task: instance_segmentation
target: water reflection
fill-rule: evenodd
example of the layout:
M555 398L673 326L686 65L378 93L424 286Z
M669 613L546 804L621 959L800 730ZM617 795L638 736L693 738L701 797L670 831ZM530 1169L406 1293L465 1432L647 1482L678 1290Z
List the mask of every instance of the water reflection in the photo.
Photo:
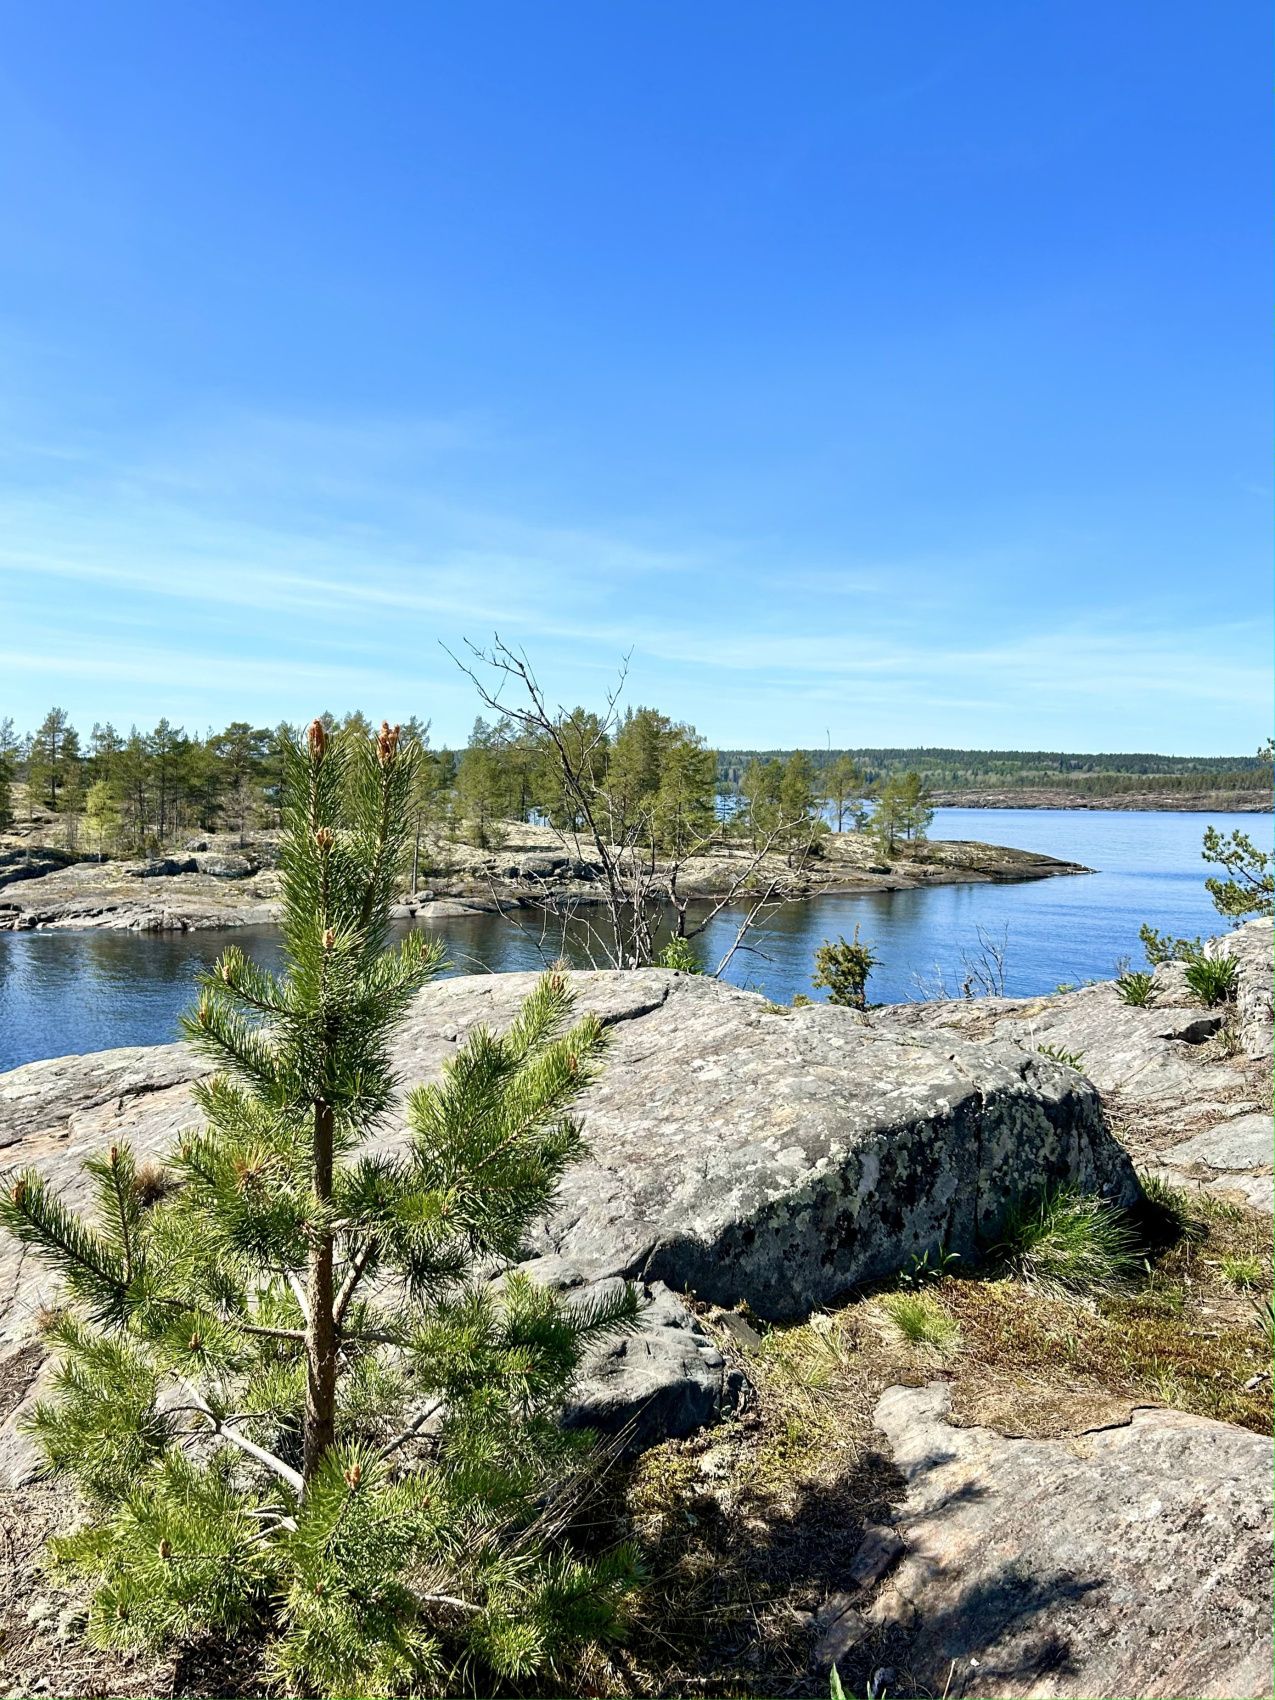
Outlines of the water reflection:
M1179 935L1224 930L1202 885L1205 870L1199 855L1203 816L1086 811L948 811L936 816L936 836L986 839L1061 856L1100 870L1097 874L1014 885L969 885L819 899L778 909L731 963L726 978L782 1001L810 988L813 953L823 939L852 933L856 922L882 961L868 984L872 1000L893 1001L917 996L917 977L932 977L936 968L952 983L960 981L961 954L976 948L978 928L1007 941L1007 989L1023 996L1110 973L1117 956L1139 957L1138 927L1144 920ZM172 1040L198 974L232 940L267 967L280 965L279 936L271 929L242 929L230 934L152 935L92 931L0 934L0 1070L39 1057ZM492 915L440 921L430 925L447 946L452 972L532 970L560 955L575 966L589 966L599 910L571 922L542 928L533 918L516 927ZM703 962L713 967L730 946L739 918L726 911L712 922L696 946ZM1225 831L1237 825L1270 848L1270 816L1213 817Z

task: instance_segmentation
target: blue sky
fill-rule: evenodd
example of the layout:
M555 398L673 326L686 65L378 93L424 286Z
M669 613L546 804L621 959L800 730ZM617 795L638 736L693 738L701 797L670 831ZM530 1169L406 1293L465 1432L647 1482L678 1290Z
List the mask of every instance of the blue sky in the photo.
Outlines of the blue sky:
M81 724L300 719L323 707L432 718L437 742L464 737L477 704L439 645L499 633L528 650L555 699L596 702L630 648L632 697L691 720L717 745L932 744L1218 753L1252 750L1271 723L1268 7L1164 0L951 0L553 4L98 3L6 5L0 79L0 711L31 725L56 700Z

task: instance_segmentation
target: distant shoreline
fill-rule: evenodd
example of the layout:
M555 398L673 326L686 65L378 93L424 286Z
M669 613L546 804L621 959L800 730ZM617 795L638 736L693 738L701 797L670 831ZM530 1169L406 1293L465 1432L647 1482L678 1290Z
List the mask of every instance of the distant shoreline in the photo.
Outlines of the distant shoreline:
M1203 793L1193 796L1167 796L1163 794L1137 794L1090 797L1063 790L1000 791L934 790L932 797L934 807L997 810L1070 810L1088 811L1171 812L1198 814L1239 813L1272 814L1271 794L1256 792L1243 794Z

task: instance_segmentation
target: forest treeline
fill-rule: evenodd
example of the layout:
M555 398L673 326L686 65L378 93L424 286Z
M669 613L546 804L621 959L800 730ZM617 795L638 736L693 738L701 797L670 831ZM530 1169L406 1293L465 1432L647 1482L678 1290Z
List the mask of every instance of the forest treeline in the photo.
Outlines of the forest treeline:
M937 747L863 748L818 750L809 753L817 771L848 757L864 774L870 786L905 772L917 772L930 788L938 790L1060 789L1091 796L1249 792L1270 788L1270 764L1263 752L1247 756L1185 757L1140 753L1077 753L1038 751L987 751ZM787 751L730 750L718 752L718 779L723 788L734 787L750 764L771 758L784 759Z
M509 716L478 717L464 749L429 749L429 723L413 718L401 732L422 746L413 799L416 834L435 829L487 849L500 846L505 821L541 821L569 831L579 829L590 798L601 799L610 819L642 822L641 833L652 848L681 857L718 833L782 848L786 835L809 840L809 825L863 828L870 820L886 846L924 837L932 813L924 777L914 770L872 777L847 753L829 761L823 753L797 751L745 761L731 785L721 783L721 760L692 726L644 706L607 718L580 706L557 717L553 727L536 732ZM250 831L277 827L286 750L297 728L233 722L221 731L193 734L164 718L148 731L97 723L83 736L64 710L55 706L33 731L18 733L11 718L0 720L0 827L40 822L69 848L100 853L157 849L192 831ZM321 716L326 729L371 733L365 715Z

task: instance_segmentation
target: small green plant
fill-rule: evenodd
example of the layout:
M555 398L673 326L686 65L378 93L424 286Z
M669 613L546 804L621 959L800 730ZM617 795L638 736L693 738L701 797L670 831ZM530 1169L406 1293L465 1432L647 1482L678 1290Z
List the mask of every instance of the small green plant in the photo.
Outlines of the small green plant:
M689 940L683 937L678 936L670 939L658 958L658 965L666 969L684 973L703 974L703 969Z
M800 992L794 995L791 1001L790 1008L813 1007L814 1001L808 995Z
M941 1245L933 1256L935 1261L931 1262L931 1254L928 1249L919 1257L914 1255L907 1270L899 1272L898 1280L902 1289L919 1290L928 1282L940 1282L953 1272L951 1266L961 1260L958 1252L947 1252Z
M1000 1241L992 1250L1019 1278L1050 1291L1072 1294L1109 1290L1123 1284L1137 1268L1137 1238L1122 1212L1106 1201L1064 1184L1012 1205L1003 1218Z
M1116 981L1117 995L1124 1004L1137 1007L1146 1007L1154 1002L1154 980L1151 972L1126 970L1119 975Z
M1214 958L1202 956L1188 962L1185 971L1185 978L1192 993L1208 1008L1233 1000L1237 983L1238 961L1233 955Z
M814 987L829 989L829 1003L862 1010L865 1006L866 985L871 969L880 964L869 943L860 940L857 924L853 939L848 941L843 937L836 942L826 941L817 949L815 958L816 972L812 983Z
M1054 995L1070 993L1076 989L1076 983L1067 981L1063 981L1056 984L1054 991Z
M958 1327L953 1317L928 1293L901 1291L885 1295L881 1302L887 1316L902 1337L912 1344L932 1346L941 1351L949 1351L955 1348L958 1338Z
M1176 938L1168 934L1161 934L1145 923L1139 930L1139 938L1143 945L1148 963L1153 967L1172 962L1188 962L1198 959L1203 953L1203 943L1199 936L1194 939Z
M1228 1284L1242 1290L1258 1287L1262 1282L1264 1271L1262 1259L1251 1255L1224 1255L1220 1262L1220 1271L1223 1278Z
M1083 1069L1084 1052L1075 1052L1053 1045L1042 1045L1037 1047L1038 1053L1051 1060L1078 1071Z

